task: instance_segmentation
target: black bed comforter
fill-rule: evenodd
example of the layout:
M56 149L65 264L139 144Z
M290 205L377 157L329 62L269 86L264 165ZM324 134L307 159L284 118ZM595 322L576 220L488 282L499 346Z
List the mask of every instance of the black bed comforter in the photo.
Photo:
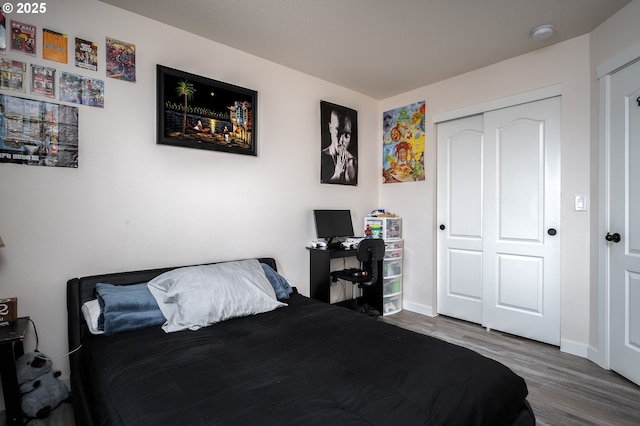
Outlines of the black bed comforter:
M83 345L85 369L92 382L93 401L103 425L281 425L285 424L328 425L494 425L511 424L524 403L527 392L525 381L505 366L471 351L428 336L421 335L338 307L322 303L294 294L288 306L265 314L230 320L203 329L166 334L159 328L139 330L107 337L95 336Z

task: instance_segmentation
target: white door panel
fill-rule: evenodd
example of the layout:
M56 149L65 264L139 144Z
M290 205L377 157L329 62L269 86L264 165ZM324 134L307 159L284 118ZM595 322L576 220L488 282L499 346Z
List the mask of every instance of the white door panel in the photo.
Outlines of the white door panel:
M544 206L544 140L543 136L544 124L542 120L517 119L509 123L503 128L496 129L497 181L498 198L496 202L498 214L498 236L501 240L528 241L541 241Z
M510 255L501 254L497 256L498 263L497 270L499 278L496 283L496 298L497 305L503 308L521 311L527 314L543 315L542 307L543 303L542 297L544 288L543 272L544 270L543 259L538 257Z
M484 326L556 345L560 344L559 239L557 234L560 217L560 125L561 101L558 97L485 113L485 144L484 169L493 173L485 172L484 216L483 321Z
M610 130L610 162L609 166L610 194L609 252L610 330L610 367L640 385L640 301L640 166L640 84L640 62L636 62L612 75L609 100L611 125ZM613 237L619 233L619 239Z
M452 237L464 239L468 238L475 239L482 239L482 150L482 134L476 130L467 130L450 138L449 145L450 152L449 157L450 162L449 171L450 205L449 232Z
M438 220L441 228L438 232L438 293L437 309L439 313L477 323L481 323L482 307L482 234L483 210L482 193L483 177L482 162L483 140L482 115L438 124Z

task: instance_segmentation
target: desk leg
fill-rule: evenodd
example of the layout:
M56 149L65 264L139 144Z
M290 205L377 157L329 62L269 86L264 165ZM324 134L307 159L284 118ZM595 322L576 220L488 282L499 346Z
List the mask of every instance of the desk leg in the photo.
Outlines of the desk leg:
M14 354L13 345L10 341L9 343L0 344L0 372L4 396L5 406L7 418L7 424L10 426L23 425L23 419L21 407L21 397L17 380L16 368Z
M310 298L318 300L326 303L330 303L330 289L331 285L330 266L330 256L328 251L320 250L310 250Z

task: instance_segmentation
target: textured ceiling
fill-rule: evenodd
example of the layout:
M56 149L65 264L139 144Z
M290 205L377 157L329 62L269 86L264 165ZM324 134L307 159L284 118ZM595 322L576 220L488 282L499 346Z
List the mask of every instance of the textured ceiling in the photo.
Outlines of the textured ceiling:
M378 99L383 99L556 43L589 33L601 23L628 4L631 0L177 0L100 0L116 6L351 89ZM557 32L547 41L535 41L530 38L530 30L542 24L553 24Z

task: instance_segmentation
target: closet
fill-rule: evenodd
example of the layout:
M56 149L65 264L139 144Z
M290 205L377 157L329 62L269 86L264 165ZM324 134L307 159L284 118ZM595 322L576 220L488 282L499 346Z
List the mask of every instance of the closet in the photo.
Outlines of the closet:
M438 313L481 324L488 329L494 329L560 346L560 291L559 287L560 213L560 143L561 97L553 97L494 109L473 115L437 123L437 223Z

